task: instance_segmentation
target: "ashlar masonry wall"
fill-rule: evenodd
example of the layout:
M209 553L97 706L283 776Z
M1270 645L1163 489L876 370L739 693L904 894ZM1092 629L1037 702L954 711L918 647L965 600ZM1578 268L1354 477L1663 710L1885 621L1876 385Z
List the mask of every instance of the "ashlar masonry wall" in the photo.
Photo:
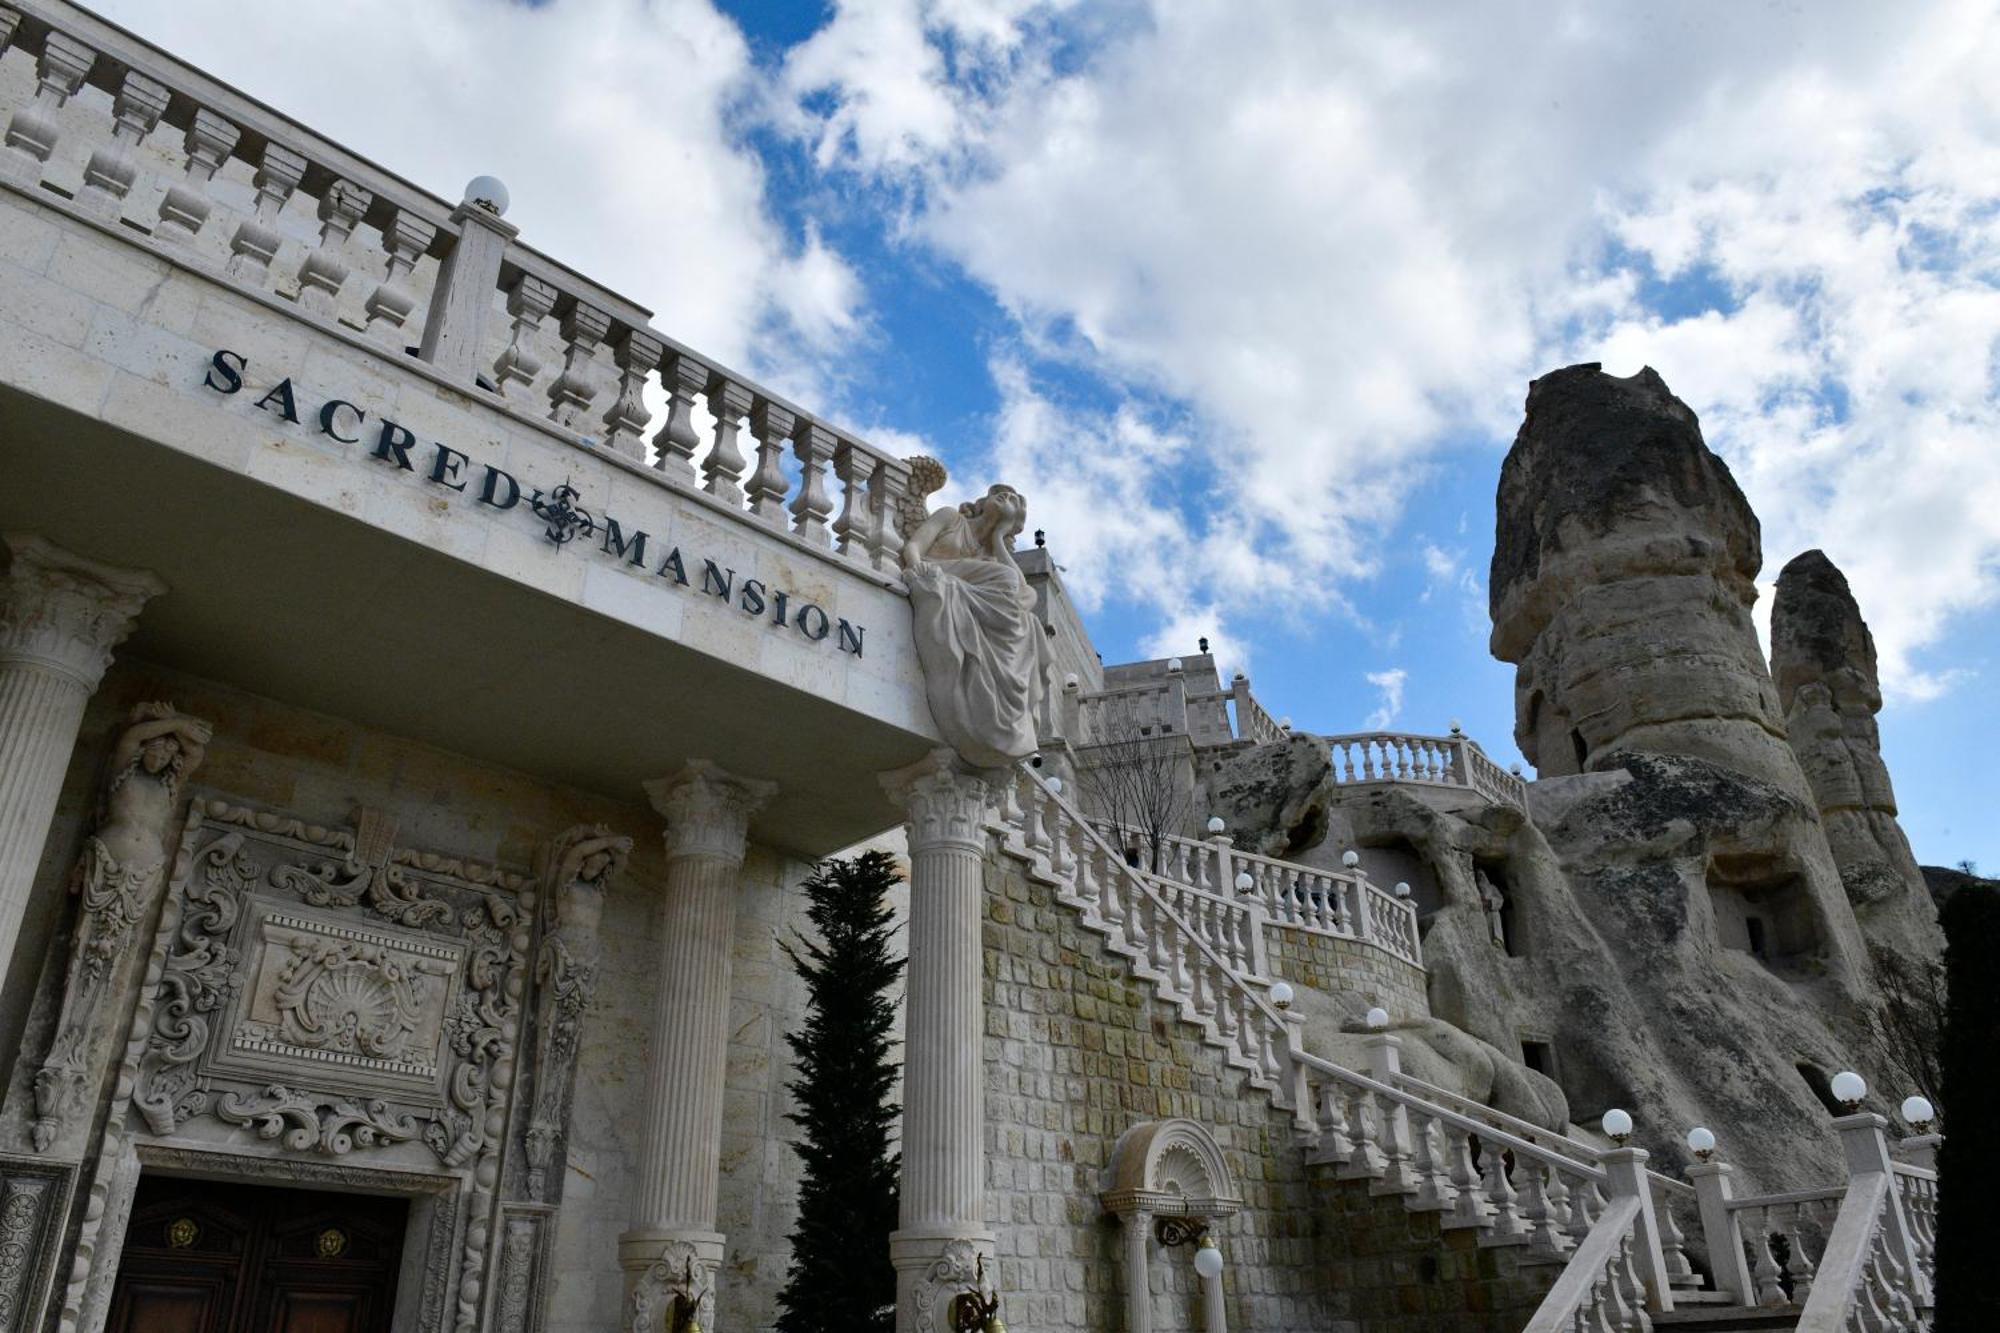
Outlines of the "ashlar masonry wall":
M1371 1007L1380 1006L1397 1018L1429 1016L1425 972L1373 946L1359 941L1267 924L1265 930L1268 964L1273 976L1340 998L1357 1018Z
M1215 1229L1225 1260L1226 1318L1232 1333L1509 1333L1522 1325L1556 1270L1523 1266L1518 1248L1481 1250L1470 1235L1443 1236L1436 1215L1410 1215L1397 1197L1374 1198L1365 1182L1337 1181L1327 1167L1307 1167L1288 1118L1138 980L1044 887L1007 865L990 872L985 934L988 1214L997 1239L1004 1314L1010 1326L1048 1333L1117 1333L1127 1327L1120 1225L1100 1213L1101 1177L1120 1134L1137 1122L1172 1117L1194 1119L1213 1134L1245 1200L1244 1210ZM1163 1250L1154 1242L1150 1265L1152 1326L1161 1333L1204 1327L1190 1249Z

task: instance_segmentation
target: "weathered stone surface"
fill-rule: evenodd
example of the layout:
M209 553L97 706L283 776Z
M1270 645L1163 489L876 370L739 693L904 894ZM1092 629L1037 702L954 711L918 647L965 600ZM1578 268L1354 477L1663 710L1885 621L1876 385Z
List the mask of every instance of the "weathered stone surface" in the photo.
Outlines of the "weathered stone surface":
M1204 771L1196 773L1206 792L1206 813L1221 816L1241 848L1265 855L1292 857L1323 842L1329 801L1335 788L1330 749L1323 739L1298 731L1285 740L1250 747L1206 760Z
M1811 787L1845 889L1873 945L1933 958L1941 944L1928 891L1900 825L1891 780L1881 754L1876 715L1882 705L1874 642L1843 575L1821 551L1809 550L1788 563L1779 577L1772 619L1772 668L1787 721L1790 744Z
M1649 367L1628 378L1611 377L1592 363L1552 372L1531 383L1525 419L1502 469L1490 587L1493 655L1516 665L1517 741L1544 777L1602 768L1614 749L1689 754L1714 761L1803 796L1807 786L1784 740L1783 717L1750 619L1761 556L1759 525L1725 464L1705 447L1695 415Z

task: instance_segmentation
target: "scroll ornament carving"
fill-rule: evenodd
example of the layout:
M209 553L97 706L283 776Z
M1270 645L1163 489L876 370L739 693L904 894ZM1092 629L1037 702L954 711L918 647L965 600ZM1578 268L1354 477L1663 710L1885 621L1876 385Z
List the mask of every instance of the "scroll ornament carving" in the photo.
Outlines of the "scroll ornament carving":
M714 1287L711 1266L698 1257L693 1245L679 1241L666 1243L660 1257L641 1273L628 1300L623 1326L626 1333L655 1333L673 1327L669 1322L677 1297L693 1301L701 1327L714 1329Z
M911 487L895 516L902 545L901 560L913 614L913 632L932 714L940 732L960 757L975 768L1001 768L1027 757L1038 748L1040 732L1053 730L1048 714L1050 661L1048 634L1034 608L1034 594L1012 555L1013 541L1026 524L1026 502L1012 487L996 483L978 500L925 513L925 499L947 481L945 468L933 458L911 459Z
M502 1254L503 1276L497 1298L497 1328L500 1333L526 1333L528 1327L539 1222L530 1217L511 1217L506 1220Z
M548 1176L564 1140L573 1095L576 1061L585 1018L595 992L601 964L599 933L603 904L610 880L623 869L633 842L601 826L579 826L562 833L554 842L542 904L545 931L537 960L538 1012L534 1102L526 1138L529 1196L553 1202Z
M939 749L918 764L884 777L884 787L906 809L910 850L915 853L937 846L955 844L977 850L984 850L986 817L996 795L995 787L980 773L967 773L951 751Z
M950 1296L981 1282L983 1277L981 1255L974 1243L968 1240L958 1239L948 1242L940 1256L929 1265L917 1279L913 1293L917 1333L940 1333L939 1316Z
M389 861L396 822L379 811L365 810L361 812L360 829L349 857L343 863L321 862L307 867L285 866L273 871L273 883L297 892L304 901L317 907L349 907L365 900L367 906L398 925L419 929L443 923L452 916L449 904L423 897L402 868Z
M72 875L71 889L81 900L59 1016L50 1051L33 1080L36 1115L31 1132L37 1151L47 1151L65 1129L87 1119L105 1059L94 1052L103 1018L120 1008L112 1000L121 960L132 954L137 924L153 909L165 879L168 831L175 817L182 784L201 763L213 732L208 722L178 713L167 703L142 703L135 707L113 750L110 778L100 803L98 819Z

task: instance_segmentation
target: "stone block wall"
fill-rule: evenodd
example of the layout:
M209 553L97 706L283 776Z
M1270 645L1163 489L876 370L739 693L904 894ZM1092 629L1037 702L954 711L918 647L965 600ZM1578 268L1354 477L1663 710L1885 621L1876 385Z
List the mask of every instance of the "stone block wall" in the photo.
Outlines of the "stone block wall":
M1357 1019L1370 1007L1381 1006L1396 1018L1430 1016L1424 971L1362 942L1267 924L1264 931L1272 976L1312 988L1343 1001Z
M65 881L78 853L112 741L134 702L160 699L215 724L215 738L191 788L340 827L365 803L396 815L399 843L530 871L538 845L575 823L602 823L635 838L629 865L607 899L601 933L605 964L582 1038L549 1305L549 1333L594 1333L614 1325L623 1284L615 1240L627 1224L659 950L658 909L664 877L661 819L635 790L629 802L562 786L128 657L114 666L90 704L40 869L7 990L0 998L0 1038L12 1072L0 1128L0 1150L24 1148L31 1074L47 1043L73 909ZM787 1143L791 1056L782 1039L803 1014L803 990L778 949L778 938L805 924L798 885L808 868L754 844L745 863L736 929L719 1221L728 1238L717 1316L728 1328L769 1328L788 1259L800 1168ZM243 1129L243 1152L276 1153Z
M1337 1180L1328 1169L1315 1171L1314 1191L1321 1216L1326 1219L1327 1275L1340 1315L1368 1333L1514 1333L1524 1326L1562 1269L1557 1263L1528 1261L1525 1245L1481 1247L1471 1231L1443 1231L1438 1213L1410 1213L1397 1197L1372 1195L1366 1182Z
M1120 1134L1137 1122L1179 1115L1197 1121L1214 1135L1246 1199L1246 1210L1219 1228L1231 1330L1337 1330L1352 1327L1337 1320L1324 1277L1324 1257L1303 1157L1291 1144L1289 1119L1231 1068L1116 958L1104 955L1074 914L1010 866L990 875L985 943L987 1112L989 1214L999 1247L1003 1312L1009 1325L1045 1333L1104 1333L1125 1327L1119 1224L1100 1215L1100 1178ZM1155 1249L1151 1266L1156 1331L1200 1328L1191 1251Z

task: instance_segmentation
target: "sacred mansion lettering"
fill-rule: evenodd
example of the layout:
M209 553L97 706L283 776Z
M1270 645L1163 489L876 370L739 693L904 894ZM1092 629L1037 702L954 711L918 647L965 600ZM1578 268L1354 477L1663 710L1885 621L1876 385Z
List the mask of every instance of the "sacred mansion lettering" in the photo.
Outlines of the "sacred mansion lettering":
M699 557L697 579L689 578L690 559L676 546L667 547L649 532L580 506L581 497L567 480L548 489L525 488L513 474L491 463L476 463L468 454L441 441L422 442L406 425L341 398L330 398L301 415L300 396L290 375L273 382L251 405L293 426L306 426L341 444L368 445L367 457L455 493L472 495L477 508L498 512L523 509L542 521L544 537L558 549L580 538L594 541L601 554L684 587L694 587L779 630L792 630L815 644L833 637L838 651L862 657L866 629L757 578L736 579L736 570ZM249 357L229 349L217 349L208 361L201 383L224 398L245 392Z

